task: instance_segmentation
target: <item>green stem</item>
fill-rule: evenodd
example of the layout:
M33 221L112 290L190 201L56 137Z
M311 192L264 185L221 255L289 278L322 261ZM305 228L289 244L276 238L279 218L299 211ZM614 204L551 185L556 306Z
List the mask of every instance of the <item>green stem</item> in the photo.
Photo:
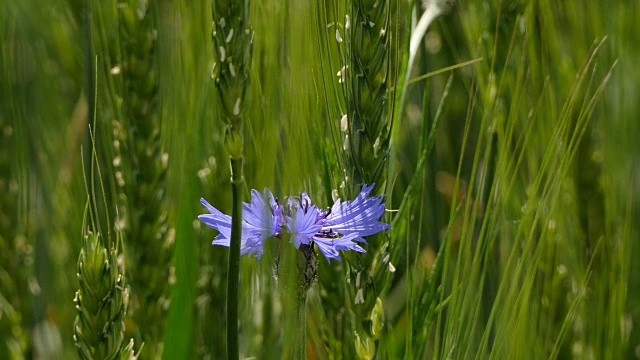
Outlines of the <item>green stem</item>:
M286 311L282 313L284 322L283 351L281 358L288 360L306 360L306 318L307 312L306 307L307 293L312 284L315 269L317 265L308 246L303 245L298 249L292 246L283 246L277 272L277 278L282 291L281 296L283 307ZM289 243L289 234L285 234L281 239L284 245Z
M265 276L265 290L263 306L263 341L260 359L271 359L275 357L269 354L273 354L273 344L276 343L276 332L274 331L273 316L273 295L272 288L273 284L270 276Z
M295 339L292 349L291 360L303 360L307 359L306 352L306 297L307 291L300 288L297 292L295 307Z
M243 180L243 161L242 157L235 159L230 157L231 175L232 199L232 218L230 248L228 268L227 309L227 356L229 360L237 360L239 357L238 334L238 316L239 294L239 274L240 250L242 223Z
M289 323L287 348L284 353L288 356L284 357L289 360L307 360L307 291L304 289L296 288L289 291L292 297L296 299L288 303L294 306L293 313L293 317Z

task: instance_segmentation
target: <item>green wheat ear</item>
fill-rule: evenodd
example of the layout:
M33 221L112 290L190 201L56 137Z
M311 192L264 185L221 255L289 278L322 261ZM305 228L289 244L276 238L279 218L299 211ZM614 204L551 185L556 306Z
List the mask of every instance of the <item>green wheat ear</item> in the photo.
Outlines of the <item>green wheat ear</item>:
M125 325L124 320L127 309L129 294L129 290L125 283L124 272L124 264L121 257L120 248L117 243L105 246L99 233L88 230L84 231L82 248L78 261L78 271L79 289L74 300L76 303L77 315L74 325L74 340L80 359L128 359L135 358L132 342L123 347Z
M129 300L129 288L126 283L122 235L120 230L116 230L116 239L112 240L108 214L106 215L107 231L106 238L101 235L98 206L94 186L90 190L85 182L88 198L85 213L85 220L82 225L83 232L82 246L77 265L77 275L79 286L74 298L77 314L74 324L74 343L81 359L136 359L133 349L133 340L124 346L125 322ZM92 155L89 179L94 179L94 169L96 168L97 156L94 147ZM107 201L98 167L98 179L102 193L102 201Z
M391 57L391 34L397 30L392 28L391 15L391 1L379 0L352 0L347 2L347 12L344 25L344 42L340 34L340 28L336 27L336 38L342 53L342 68L340 75L345 101L347 116L340 121L343 133L343 144L345 187L347 198L353 198L364 184L377 184L374 193L381 193L385 186L384 182L387 172L390 140L393 121L393 97L390 92L394 85ZM355 345L359 358L369 358L375 354L375 341L379 338L383 324L381 292L387 287L390 276L388 269L389 253L389 241L382 235L371 237L365 254L349 254L345 256L350 266L351 287L348 298L355 302L353 309L357 319Z
M391 44L390 35L392 31L390 18L391 2L378 0L353 0L348 2L344 29L346 33L344 38L341 77L347 114L343 121L342 127L346 132L343 144L346 168L348 194L350 198L358 193L363 183L376 184L378 189L382 188L386 172L393 113L390 108L389 89L392 82L390 67ZM340 44L343 40L336 28L336 39Z
M161 125L158 98L159 89L158 56L158 43L159 1L126 0L119 3L118 9L123 88L122 123L116 125L116 168L122 219L119 223L123 225L130 274L132 319L135 326L133 330L146 345L143 356L152 359L160 358L163 348L162 339L168 306L168 282L173 244L173 233L168 224L168 208L166 198L166 179L168 164L168 155L162 150Z
M252 32L250 26L250 2L246 0L238 0L237 2L213 1L212 6L213 27L211 36L214 53L215 63L212 73L219 99L220 112L226 121L228 126L225 138L225 148L233 159L240 159L243 155L242 123L245 106L245 95L249 85L252 50Z
M397 3L387 0L347 0L344 26L336 25L335 36L341 56L342 67L338 74L344 98L346 111L340 122L340 130L342 134L343 186L345 198L354 198L364 184L376 184L373 194L381 194L385 192L389 161L390 146L394 117L395 96L399 70L402 66L397 51L407 46L401 37ZM344 254L350 283L345 292L346 301L352 302L353 320L351 325L353 329L355 354L359 359L370 359L376 356L380 338L385 327L384 312L384 299L392 278L393 266L390 262L390 238L385 234L379 234L367 238L366 254Z

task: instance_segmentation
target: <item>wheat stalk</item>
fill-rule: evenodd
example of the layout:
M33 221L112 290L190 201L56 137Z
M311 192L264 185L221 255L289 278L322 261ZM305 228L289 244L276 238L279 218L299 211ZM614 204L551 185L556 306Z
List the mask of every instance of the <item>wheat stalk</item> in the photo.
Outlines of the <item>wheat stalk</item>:
M114 161L119 186L122 218L118 223L124 227L129 263L131 267L132 309L135 331L145 343L143 356L147 358L159 358L162 353L163 328L168 306L168 282L173 241L167 220L168 212L165 196L165 181L169 157L162 150L160 117L158 103L159 79L157 65L157 46L158 1L129 0L119 4L119 22L123 87L123 123L117 124L115 133L117 157Z
M341 48L342 60L341 81L345 100L346 116L341 119L341 128L344 132L343 147L345 170L345 191L348 198L355 196L363 184L376 184L376 192L381 193L386 175L393 118L393 97L390 92L394 85L394 78L391 68L391 35L393 31L391 19L391 2L386 0L347 0L347 12L344 25L344 41L340 33L340 27L336 27L336 38ZM354 301L353 310L356 316L355 350L359 358L371 358L375 353L375 345L383 325L383 314L382 291L388 284L390 273L388 269L388 240L383 234L370 239L366 254L350 254L345 257L350 265L348 270L351 280L348 299Z
M238 335L238 310L240 239L242 226L243 174L243 145L242 118L245 94L249 84L252 48L252 34L250 26L250 0L227 1L223 0L213 0L212 5L212 16L213 20L212 39L215 57L215 64L212 73L219 98L219 103L222 115L227 119L227 128L225 136L225 148L230 156L232 199L232 217L227 290L227 356L230 360L239 358Z

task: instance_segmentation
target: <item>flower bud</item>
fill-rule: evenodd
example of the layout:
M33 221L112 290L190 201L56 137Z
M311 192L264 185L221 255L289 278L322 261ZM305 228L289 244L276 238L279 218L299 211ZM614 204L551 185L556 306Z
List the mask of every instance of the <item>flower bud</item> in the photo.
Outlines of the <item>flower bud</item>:
M357 332L355 334L356 337L355 342L356 351L359 359L362 360L366 360L373 359L376 351L375 341L367 336L362 340L359 336Z
M378 339L380 337L381 333L384 323L384 311L382 301L378 296L376 299L376 303L370 314L371 326L371 334L373 335L374 339Z

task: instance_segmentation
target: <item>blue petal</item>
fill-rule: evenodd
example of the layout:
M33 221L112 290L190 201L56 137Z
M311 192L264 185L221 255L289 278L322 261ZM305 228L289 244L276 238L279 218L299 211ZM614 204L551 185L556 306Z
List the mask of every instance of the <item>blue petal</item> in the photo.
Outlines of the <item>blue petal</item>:
M390 225L377 221L384 213L385 207L382 196L376 196L368 197L374 186L373 184L369 186L363 185L362 190L358 196L352 201L348 201L342 202L338 199L332 207L330 214L326 217L322 223L322 231L331 231L344 235L356 234L354 241L366 242L362 236L369 236L391 227Z
M314 242L322 254L326 257L329 263L331 258L339 261L341 261L339 254L332 240L327 238L314 238Z
M298 250L301 244L309 245L309 239L313 237L321 228L321 225L316 224L317 216L317 210L315 206L311 205L306 210L301 206L297 206L295 215L292 217L285 217L286 225L290 233L295 246Z
M313 238L313 241L321 252L327 259L328 261L331 259L341 260L337 251L350 250L356 251L362 253L366 252L363 248L353 241L357 236L357 234L351 234L349 235L337 238L333 238L321 237L317 236Z
M282 222L280 219L282 211L273 198L273 196L269 190L265 188L263 197L257 190L252 190L251 203L243 203L243 218L241 240L241 255L250 254L248 255L256 254L259 259L262 254L263 244L266 239L276 234L280 229ZM213 245L230 246L231 228L231 217L222 213L211 205L205 200L201 198L201 203L209 210L210 214L205 214L198 216L200 220L220 233L212 243ZM269 203L265 200L268 199Z
M333 243L336 250L351 250L356 251L362 253L367 252L363 248L353 241L358 236L355 234L351 234L339 238L333 239Z

